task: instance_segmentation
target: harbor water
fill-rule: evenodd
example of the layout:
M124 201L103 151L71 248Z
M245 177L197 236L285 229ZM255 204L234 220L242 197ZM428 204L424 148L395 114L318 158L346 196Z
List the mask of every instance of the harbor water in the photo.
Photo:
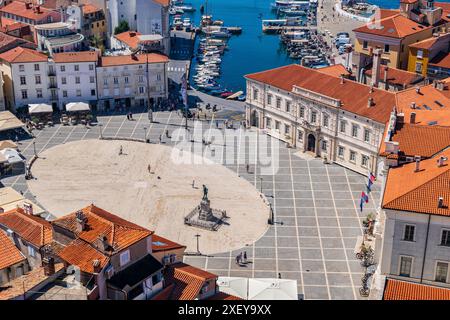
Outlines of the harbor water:
M209 0L206 8L207 13L212 15L214 20L224 20L224 26L240 26L243 30L242 34L232 36L228 43L229 50L221 57L222 61L221 66L221 75L218 82L222 87L234 92L241 90L245 91L245 82L244 75L293 63L298 63L298 59L293 59L289 58L282 46L278 35L267 35L262 32L262 19L276 19L276 15L271 9L271 3L275 0ZM205 4L205 0L185 0L186 4L188 1L197 11L183 14L183 17L189 17L194 24L198 26L201 18L200 7ZM369 0L368 2L379 6L383 8L398 8L399 4L399 0ZM195 67L195 61L192 66ZM443 2L450 2L449 0Z

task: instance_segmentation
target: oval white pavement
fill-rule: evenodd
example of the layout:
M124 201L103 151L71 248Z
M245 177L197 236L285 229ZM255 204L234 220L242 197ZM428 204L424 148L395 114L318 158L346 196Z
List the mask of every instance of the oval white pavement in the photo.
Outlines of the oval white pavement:
M158 234L171 240L187 246L187 251L196 251L196 234L200 234L200 251L205 254L210 254L239 249L258 240L266 231L269 209L254 186L225 167L189 153L194 162L189 164L178 164L172 161L172 148L160 145L125 141L85 140L63 144L49 149L41 153L31 169L36 180L28 180L29 189L39 202L54 216L59 217L87 206L91 203L123 218L154 231ZM207 185L212 208L225 210L230 219L216 231L211 231L185 226L183 218L200 203L203 193L202 184ZM120 146L123 146L123 155L119 155ZM148 172L149 163L154 174ZM197 188L191 188L193 179Z

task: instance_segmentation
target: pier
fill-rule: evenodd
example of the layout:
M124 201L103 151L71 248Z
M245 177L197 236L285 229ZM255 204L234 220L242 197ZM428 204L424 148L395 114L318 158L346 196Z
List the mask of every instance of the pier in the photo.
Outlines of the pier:
M286 31L310 31L317 30L317 26L268 26L263 24L262 29L264 33L280 33Z

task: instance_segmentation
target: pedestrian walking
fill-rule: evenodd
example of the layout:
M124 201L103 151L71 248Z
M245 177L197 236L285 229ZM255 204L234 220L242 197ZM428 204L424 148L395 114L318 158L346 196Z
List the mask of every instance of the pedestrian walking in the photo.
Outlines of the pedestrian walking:
M278 279L281 279L281 273L278 273Z
M216 121L216 128L220 127L219 126L219 123L217 119Z
M237 255L236 258L236 264L240 265L238 264L240 264L239 255Z
M247 264L247 253L245 250L243 254L244 264Z
M195 180L193 180L192 183L192 188L195 188Z
M159 142L161 145L162 139L162 135L159 135Z
M149 163L147 170L148 168L148 171L151 175L151 166Z
M165 134L167 138L171 138L169 136L169 131L167 130L165 130Z
M248 174L250 170L249 169L250 167L248 163L246 165L246 171Z
M121 144L119 151L119 155L122 155L123 153L123 148Z

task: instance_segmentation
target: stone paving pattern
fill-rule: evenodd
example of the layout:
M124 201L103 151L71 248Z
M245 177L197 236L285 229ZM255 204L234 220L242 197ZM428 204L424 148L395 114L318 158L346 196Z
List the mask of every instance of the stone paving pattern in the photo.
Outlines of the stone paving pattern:
M240 250L207 256L185 256L185 262L212 272L220 276L275 277L280 273L282 278L295 279L298 283L298 291L306 299L361 299L358 292L363 270L353 252L357 237L362 234L361 222L368 213L376 211L374 205L380 197L379 186L375 185L363 213L359 209L360 192L365 189L366 177L334 164L326 165L319 159L299 158L297 150L290 149L281 144L279 149L280 161L280 168L275 175L258 176L259 168L253 168L247 174L245 165L234 164L226 166L252 183L260 191L262 181L262 190L272 204L276 222L262 238ZM155 123L150 124L146 112L133 114L134 121L128 121L125 114L112 114L99 116L98 120L102 125L103 135L110 137L130 137L142 139L146 133L151 143L159 143L159 135L164 136L165 129L171 132L184 124L184 120L175 112L154 112ZM72 126L55 125L36 132L35 145L37 153L63 143L84 139L98 139L100 130L98 125L87 129L84 125ZM11 186L18 191L23 191L26 198L33 200L33 195L28 191L24 174L2 178L3 186ZM34 155L33 138L20 141L19 149L28 160ZM235 255L245 250L250 262L244 268L235 264ZM249 152L244 148L238 148L238 157L245 157L240 152ZM162 143L172 144L164 138Z

